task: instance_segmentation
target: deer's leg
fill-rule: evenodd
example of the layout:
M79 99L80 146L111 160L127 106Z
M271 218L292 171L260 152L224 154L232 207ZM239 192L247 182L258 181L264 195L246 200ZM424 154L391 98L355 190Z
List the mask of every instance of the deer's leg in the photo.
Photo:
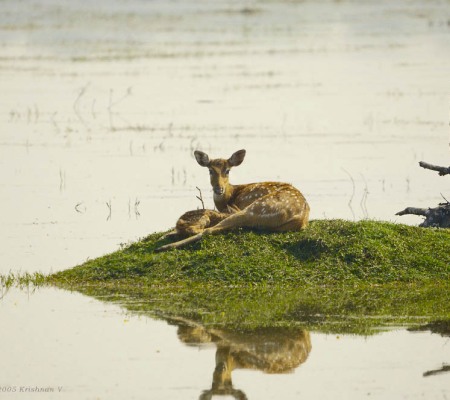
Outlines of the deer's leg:
M188 244L194 243L200 241L205 231L203 231L195 235L179 241L162 246L156 249L155 248L155 252L161 252L171 250L177 248L183 247Z
M179 241L160 247L155 250L156 252L160 252L182 247L186 246L186 245L200 241L205 234L214 234L235 228L241 227L248 226L248 222L249 218L245 212L242 211L231 215L224 219L216 225L205 229L201 232L195 235Z
M309 207L305 202L303 208L300 214L295 215L290 219L284 223L277 227L273 229L276 233L277 232L298 231L307 227L309 220Z
M174 238L178 236L179 236L179 232L175 229L175 230L170 231L163 236L162 235L162 239Z
M233 214L231 214L220 222L219 223L204 230L204 234L214 234L240 227L251 227L249 215L244 211L240 211Z
M293 218L279 226L272 229L275 232L281 232L298 231L302 229L307 228L306 227L308 223L308 219L298 215L293 217Z

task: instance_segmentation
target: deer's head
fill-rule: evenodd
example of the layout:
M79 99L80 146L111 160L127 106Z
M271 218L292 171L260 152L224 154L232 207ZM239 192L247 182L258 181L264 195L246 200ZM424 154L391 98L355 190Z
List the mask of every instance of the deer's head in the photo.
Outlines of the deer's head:
M243 162L246 152L245 150L240 150L232 154L232 156L228 159L214 159L210 160L209 156L205 153L197 150L194 154L198 164L209 169L211 185L215 195L220 196L224 194L229 183L229 173L231 168L239 165Z

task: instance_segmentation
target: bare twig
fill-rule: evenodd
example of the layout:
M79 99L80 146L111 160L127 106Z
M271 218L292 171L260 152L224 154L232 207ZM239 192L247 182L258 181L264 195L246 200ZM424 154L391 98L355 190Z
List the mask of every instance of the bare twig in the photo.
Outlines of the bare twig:
M112 110L113 102L112 97L113 99L113 89L110 89L109 104L109 105L107 108L109 119L110 127L110 131L113 131L113 119L112 114L113 116Z
M196 196L196 198L200 200L202 204L202 209L205 209L205 207L202 195L201 189L198 187L195 188L199 191L199 196Z
M96 119L95 107L96 103L96 99L93 99L91 107L91 114L93 119Z
M85 86L81 88L78 95L73 104L73 109L75 113L75 114L87 131L89 131L89 127L88 125L82 116L80 111L79 106L81 99L85 94L87 90L90 85L89 81Z
M140 204L140 199L139 201L137 197L135 200L134 209L136 219L138 219L140 217L140 213L138 209L138 208Z
M113 100L114 94L114 90L110 88L109 99L109 103L107 109L109 117L110 128L110 132L115 130L113 118L114 115L118 115L113 110L113 108L121 103L128 97L132 95L132 88L128 87L125 93L119 98L115 101Z
M83 205L83 202L82 202L75 204L75 208L76 212L80 213L84 213L86 211L86 207ZM84 206L82 207L81 207L82 205Z
M55 118L57 114L57 112L55 112L51 115L50 120L50 121L55 128L57 133L59 134L60 133L60 129L57 123Z
M349 200L348 204L348 208L349 207L353 217L353 220L355 220L355 214L352 206L352 202L355 194L355 183L353 178L349 172L343 168L341 168L349 177L351 181L352 185L352 193Z
M112 215L112 206L111 199L108 203L107 201L106 204L109 210L109 214L107 218L107 222L108 221L111 219Z
M360 203L361 210L363 211L364 217L365 218L367 219L369 216L367 209L367 200L369 192L367 182L363 174L361 174L361 176L364 181L365 185L362 197Z
M66 176L65 171L64 171L60 168L59 174L60 176L60 191L62 192L66 187Z

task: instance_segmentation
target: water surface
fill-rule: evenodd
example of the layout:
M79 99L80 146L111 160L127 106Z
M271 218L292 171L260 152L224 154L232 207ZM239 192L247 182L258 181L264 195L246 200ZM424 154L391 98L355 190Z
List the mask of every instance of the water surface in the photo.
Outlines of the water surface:
M33 393L33 397L49 399L124 399L183 399L225 393L244 396L249 399L296 399L300 397L334 399L339 398L352 399L369 398L386 399L440 399L448 396L448 368L450 357L449 337L427 331L411 332L403 329L387 331L373 336L339 335L310 332L303 329L261 329L251 334L221 329L210 329L182 319L154 320L144 315L132 314L113 304L107 304L76 293L69 294L55 289L40 289L34 293L12 290L3 299L0 305L0 317L4 328L0 348L1 388L15 388L15 393L2 394L2 398L11 399L29 398L24 391L36 388L53 389L53 392Z

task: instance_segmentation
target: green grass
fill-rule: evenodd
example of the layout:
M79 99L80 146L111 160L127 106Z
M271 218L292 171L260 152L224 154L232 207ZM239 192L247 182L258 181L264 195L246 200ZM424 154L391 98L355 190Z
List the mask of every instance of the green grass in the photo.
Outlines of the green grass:
M0 288L8 290L11 287L15 286L21 288L32 286L41 286L47 284L48 280L48 276L38 272L32 273L14 273L10 272L9 274L5 275L0 275Z
M115 253L89 261L82 265L51 276L55 281L76 283L136 278L150 282L195 282L233 284L265 283L303 285L323 285L367 283L380 284L395 282L431 282L435 280L448 280L450 273L450 231L429 229L372 221L351 222L339 220L318 220L312 222L306 231L289 233L259 233L243 230L222 235L205 237L203 241L185 248L163 253L154 253L155 249L168 241L160 240L162 234L154 234Z
M162 239L163 233L153 234L114 253L87 262L73 268L44 277L40 275L2 277L1 282L12 282L49 284L76 291L107 301L117 302L130 311L168 318L175 316L192 319L208 326L218 326L236 329L257 329L263 327L298 327L326 332L370 334L383 327L443 323L450 320L450 230L428 229L375 221L350 222L339 220L316 220L303 232L283 233L260 233L243 230L222 235L205 237L202 241L185 248L163 253L154 253L156 248L168 242Z

